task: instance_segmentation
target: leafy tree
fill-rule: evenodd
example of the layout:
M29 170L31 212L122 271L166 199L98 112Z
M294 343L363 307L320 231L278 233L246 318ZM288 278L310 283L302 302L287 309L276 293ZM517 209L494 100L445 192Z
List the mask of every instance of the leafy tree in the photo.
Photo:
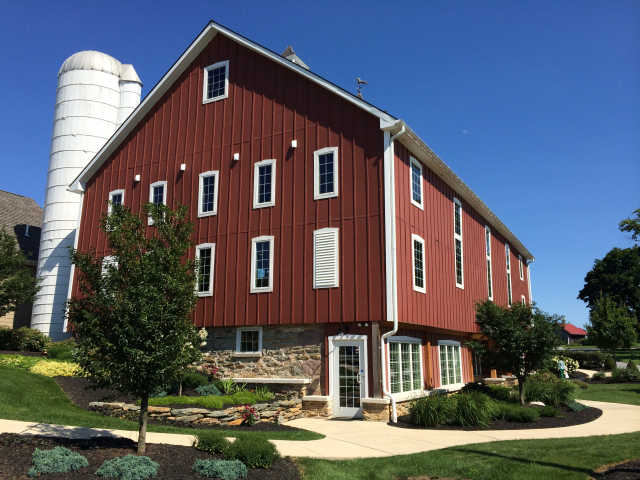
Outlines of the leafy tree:
M640 241L640 208L632 212L637 216L634 218L631 217L620 222L619 226L619 230L623 232L631 232L631 238L636 241Z
M111 214L102 214L99 227L106 237L108 247L112 254L111 261L104 261L92 251L86 253L71 249L71 258L78 271L79 294L68 301L68 319L72 329L81 337L76 358L89 380L96 386L112 388L141 398L139 425L138 453L145 453L148 400L150 394L178 378L185 367L200 358L198 333L190 319L197 303L195 261L184 259L191 244L192 223L186 220L188 207L179 204L174 211L165 206L147 203L142 206L142 212L134 214L126 207L115 206ZM146 224L150 215L154 223L149 236L145 236Z
M524 305L519 302L514 303L510 308L499 306L489 300L476 303L476 322L482 334L487 336L490 340L489 346L476 341L471 341L466 344L474 353L481 356L484 364L491 368L513 373L518 378L520 403L524 406L524 385L529 375L533 372L545 368L550 360L556 353L557 348L560 344L560 339L556 332L564 318L556 315L549 315L541 311L536 306Z
M25 255L19 248L16 239L11 235L2 227L0 230L0 317L5 315L10 312L15 311L19 305L32 302L34 301L40 288L40 279L31 276L26 264L27 259Z
M591 310L589 317L589 324L586 325L589 339L599 348L611 350L615 361L616 359L616 350L625 348L629 348L637 341L637 333L634 327L635 319L631 316L626 308L617 305L610 297L600 296L595 302L594 306Z

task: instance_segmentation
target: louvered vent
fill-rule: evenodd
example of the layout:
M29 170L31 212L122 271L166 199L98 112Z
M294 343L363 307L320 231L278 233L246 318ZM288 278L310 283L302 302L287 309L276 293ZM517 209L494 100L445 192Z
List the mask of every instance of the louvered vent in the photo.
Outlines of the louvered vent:
M338 254L338 228L326 228L314 231L314 288L324 288L337 287L339 283Z

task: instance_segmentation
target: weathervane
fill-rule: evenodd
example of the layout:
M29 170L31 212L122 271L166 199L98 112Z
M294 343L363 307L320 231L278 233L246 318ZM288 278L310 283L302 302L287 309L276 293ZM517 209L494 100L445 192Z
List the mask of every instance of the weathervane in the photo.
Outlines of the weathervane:
M369 84L368 82L359 78L356 78L357 93L357 97L361 99L363 99L363 97L361 93L362 89L364 86L368 86Z

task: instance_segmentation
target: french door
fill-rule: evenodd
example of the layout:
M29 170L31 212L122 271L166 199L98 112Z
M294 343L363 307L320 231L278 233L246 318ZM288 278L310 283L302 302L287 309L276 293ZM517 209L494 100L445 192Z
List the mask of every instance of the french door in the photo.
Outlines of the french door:
M366 347L365 338L347 338L352 336L343 336L341 337L333 337L332 361L333 385L333 416L344 418L361 418L363 413L361 398L366 396Z

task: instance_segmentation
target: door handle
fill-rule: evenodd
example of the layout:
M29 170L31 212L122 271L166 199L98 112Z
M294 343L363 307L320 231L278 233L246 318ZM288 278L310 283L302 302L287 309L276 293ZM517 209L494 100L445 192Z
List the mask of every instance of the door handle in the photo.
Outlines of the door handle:
M362 379L362 373L358 373L357 376L357 383L360 384Z

